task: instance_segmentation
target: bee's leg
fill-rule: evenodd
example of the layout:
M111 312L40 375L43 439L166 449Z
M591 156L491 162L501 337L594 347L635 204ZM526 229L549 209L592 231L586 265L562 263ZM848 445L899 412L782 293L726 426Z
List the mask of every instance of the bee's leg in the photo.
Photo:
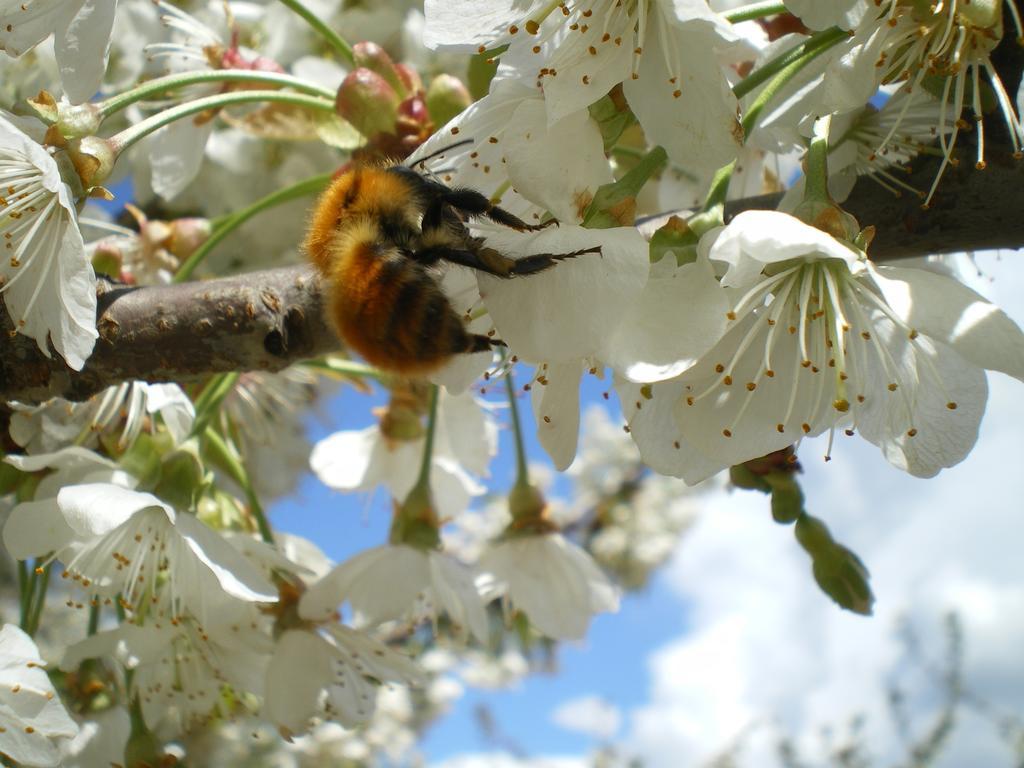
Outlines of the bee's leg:
M424 248L410 255L417 261L426 265L442 260L468 267L502 278L538 273L553 266L559 261L591 253L601 254L601 246L559 254L542 253L529 255L519 259L511 259L490 248L482 248L478 251L451 248L446 246L438 245Z
M466 352L473 353L490 350L494 347L506 347L507 345L499 339L492 338L485 335L477 334L473 334L469 336L471 346Z
M532 254L512 261L509 276L536 274L553 266L560 261L591 253L602 254L601 246L594 247L561 254L544 253L540 254Z
M459 249L444 245L430 245L410 254L411 258L427 266L431 265L441 260L467 267L500 277L509 277L514 263L511 259L507 259L491 249L484 249L480 252L464 249Z
M493 205L487 197L478 191L465 188L457 188L451 190L439 199L439 203L450 206L466 214L473 216L484 216L497 223L518 231L538 231L558 223L556 220L552 219L540 224L532 225L523 221L511 213L497 206Z

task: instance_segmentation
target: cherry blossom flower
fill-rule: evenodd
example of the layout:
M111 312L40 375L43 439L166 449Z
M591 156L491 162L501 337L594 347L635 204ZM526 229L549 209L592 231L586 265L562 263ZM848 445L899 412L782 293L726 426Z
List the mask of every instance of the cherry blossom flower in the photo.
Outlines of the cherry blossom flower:
M326 694L326 714L349 728L366 723L374 713L378 691L382 683L395 682L407 685L420 685L425 677L413 661L360 631L338 624L323 626L324 633L293 629L286 630L278 640L267 673L264 714L290 735L306 731L311 718L323 712L321 705L322 693Z
M613 586L586 552L556 532L535 535L510 536L497 543L484 553L479 564L481 571L491 574L496 580L495 589L512 608L525 612L533 626L546 636L559 639L580 639L585 635L592 615L602 612L617 612L619 604L618 590Z
M56 161L46 150L19 127L27 122L0 111L0 235L3 239L4 256L0 263L0 294L17 331L35 340L43 354L50 357L49 342L72 369L80 370L91 353L98 334L95 327L96 317L95 275L87 257L70 188L62 179Z
M0 752L24 766L57 766L61 764L60 746L78 733L78 728L65 709L44 669L45 665L32 638L13 624L5 624L0 631Z
M313 621L331 615L343 601L350 602L358 626L374 625L393 620L417 621L426 616L436 621L441 612L447 614L457 633L469 632L481 642L486 642L489 634L484 605L474 584L475 573L448 555L434 550L422 550L408 545L386 545L364 551L334 568L330 573L309 587L299 603L299 615Z
M621 83L627 99L652 144L661 144L673 160L696 170L713 170L732 161L741 144L741 133L736 117L736 104L720 62L738 39L726 22L710 10L704 0L619 2L606 0L583 4L493 2L485 5L465 0L431 0L424 6L427 22L424 39L427 46L474 51L510 44L506 57L522 68L528 68L544 90L548 121L552 124L600 99L614 86Z
M103 598L118 598L126 608L137 608L144 603L147 615L171 619L189 612L205 625L232 601L267 602L277 600L277 592L267 579L219 534L189 514L179 513L153 495L106 483L93 483L63 487L54 499L21 503L13 509L4 529L4 542L11 554L19 559L51 553L65 564L65 575L90 594Z
M310 467L327 486L341 491L367 491L383 484L398 501L404 500L416 482L424 446L424 438L420 436L409 439L391 436L380 424L356 431L340 431L321 440L313 449L310 459ZM432 457L431 488L438 513L445 517L456 515L465 510L471 497L482 494L485 489L474 477L486 475L489 462L497 447L497 428L492 419L469 393L454 396L441 393L438 409L438 425Z
M51 35L54 39L54 47L64 89L69 99L76 104L87 101L99 90L107 64L107 56L118 0L37 0L27 3L22 0L0 0L0 49L17 58Z
M842 428L877 444L891 463L916 476L927 477L962 460L974 445L988 392L982 368L1002 371L1024 380L1024 334L1005 314L956 280L925 270L870 265L860 251L782 212L751 211L740 214L726 228L707 234L700 245L728 267L721 283L737 295L729 314L731 328L696 366L677 377L685 388L674 410L679 431L710 458L733 465L783 448L807 436Z
M113 629L99 632L68 647L61 662L61 669L73 671L86 659L108 656L115 658L132 671L130 693L139 697L145 721L152 727L168 719L178 728L190 728L212 716L224 703L223 688L228 687L238 693L263 694L264 670L269 662L272 643L269 633L254 629L261 616L236 605L223 607L212 625L199 624L192 616L181 617L173 622L156 622L143 625L126 622Z
M192 402L177 384L157 384L135 381L115 385L81 403L55 398L35 407L13 403L10 430L11 438L30 453L51 452L71 443L95 447L101 434L120 432L116 443L121 450L128 449L147 425L147 419L158 415L176 443L183 442L190 432L195 414Z

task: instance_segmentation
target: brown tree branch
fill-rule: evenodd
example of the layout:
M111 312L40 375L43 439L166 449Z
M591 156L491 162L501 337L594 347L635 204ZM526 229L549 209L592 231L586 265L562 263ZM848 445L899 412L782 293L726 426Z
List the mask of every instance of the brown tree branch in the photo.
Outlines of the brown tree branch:
M295 362L337 350L340 344L324 321L318 280L308 267L297 266L202 282L168 286L126 287L101 283L98 312L99 341L82 372L71 371L56 353L47 359L31 339L14 332L5 311L0 319L0 399L36 403L55 396L82 400L110 385L132 379L184 382L227 371L279 370ZM920 199L910 194L897 199L867 179L860 181L845 206L864 226L872 224L878 228L870 256L880 261L937 253L1024 246L1024 215L1021 210L1024 186L1024 165L1011 159L1002 146L989 149L989 168L979 173L965 163L948 171L928 211L922 210ZM779 195L736 200L727 206L727 217L752 208L774 208ZM934 177L938 161L933 158L919 164L907 181L926 190ZM652 232L653 220L642 228Z
M101 281L97 313L99 337L93 353L80 373L70 370L56 353L47 359L29 337L10 333L11 325L5 312L0 337L0 399L36 403L57 396L80 401L111 385L126 380L167 381L188 381L220 372L255 370L278 371L297 361L339 349L339 341L324 321L318 281L310 267L297 266L201 282L162 286L124 287Z

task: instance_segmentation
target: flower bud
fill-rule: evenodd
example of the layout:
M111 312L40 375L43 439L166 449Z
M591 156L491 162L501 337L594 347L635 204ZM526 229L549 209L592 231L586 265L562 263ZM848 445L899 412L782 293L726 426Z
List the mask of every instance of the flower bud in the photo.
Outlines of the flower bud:
M823 522L805 513L797 520L795 531L797 539L801 546L815 559L827 552L834 544L831 534Z
M170 229L170 235L166 243L167 250L181 261L192 255L212 234L212 225L208 219L197 217L187 217L174 220L169 223Z
M67 146L67 153L81 181L83 188L87 191L102 184L109 177L112 172L118 153L114 145L109 140L93 135L88 135L70 141Z
M862 615L871 615L874 598L868 583L869 573L858 556L847 548L840 545L831 546L827 554L813 559L812 571L815 579L821 589L843 608Z
M91 261L95 272L116 279L122 279L123 252L116 242L110 241L100 241L92 248Z
M424 88L422 79L417 71L406 64L399 63L395 65L395 69L406 95L414 94L423 92Z
M394 133L401 99L395 89L380 75L366 68L358 68L347 75L337 93L335 107L337 114L349 122L363 135L371 140L381 134Z
M447 74L440 74L432 80L426 94L426 106L431 120L438 126L443 125L466 109L472 102L468 89L458 78Z
M403 98L415 90L409 88L392 59L382 47L372 42L358 42L353 47L354 58L358 68L364 68L377 74L382 78Z

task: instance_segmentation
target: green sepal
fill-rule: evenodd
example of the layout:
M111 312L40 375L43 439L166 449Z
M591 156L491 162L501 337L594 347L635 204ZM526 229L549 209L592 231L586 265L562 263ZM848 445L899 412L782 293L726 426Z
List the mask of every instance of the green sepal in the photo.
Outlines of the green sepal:
M695 262L698 254L697 246L702 236L710 230L723 225L723 206L717 205L708 210L700 212L685 220L674 215L652 235L649 245L649 256L652 263L657 262L668 253L673 253L678 267Z
M141 432L130 447L122 454L118 460L123 469L139 480L138 490L147 490L155 488L160 480L163 449L156 439L147 432Z
M349 122L339 116L326 113L317 113L315 117L315 131L317 136L323 143L341 150L350 151L361 147L366 142L366 138Z
M649 152L627 173L616 181L599 187L584 216L583 226L592 229L631 226L635 221L635 198L649 179L662 170L667 162L667 155L664 149L659 146Z
M487 51L473 55L470 59L467 71L467 86L474 101L481 99L488 94L490 84L497 71L498 65L498 59L509 47L505 45L493 50Z
M590 116L597 123L602 136L605 153L611 152L627 128L637 123L637 119L629 107L621 91L621 87L617 87L589 107Z
M735 486L742 489L760 491L764 493L771 493L771 487L762 476L758 475L742 464L730 467L730 482Z
M159 480L152 492L177 510L193 510L211 480L197 452L197 441L193 439L164 455L161 464Z

